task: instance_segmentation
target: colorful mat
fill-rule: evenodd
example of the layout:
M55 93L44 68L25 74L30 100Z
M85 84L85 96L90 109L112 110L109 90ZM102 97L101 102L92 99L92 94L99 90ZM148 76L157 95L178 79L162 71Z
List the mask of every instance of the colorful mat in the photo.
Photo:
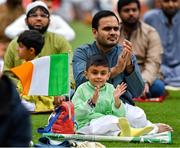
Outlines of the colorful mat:
M110 136L93 135L89 135L71 134L61 134L47 133L43 133L43 136L47 137L53 140L73 140L90 141L98 141L96 142L106 141L113 142L111 141L123 142L127 142L144 143L163 143L168 144L172 143L172 139L171 132L164 132L162 133L153 134L137 137L128 137Z

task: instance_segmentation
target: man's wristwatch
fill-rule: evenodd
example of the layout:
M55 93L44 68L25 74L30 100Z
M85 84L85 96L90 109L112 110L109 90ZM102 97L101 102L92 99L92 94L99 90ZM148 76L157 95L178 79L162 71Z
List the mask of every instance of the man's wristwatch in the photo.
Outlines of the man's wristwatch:
M87 103L88 103L91 108L93 108L97 105L96 104L92 102L92 99L89 99Z

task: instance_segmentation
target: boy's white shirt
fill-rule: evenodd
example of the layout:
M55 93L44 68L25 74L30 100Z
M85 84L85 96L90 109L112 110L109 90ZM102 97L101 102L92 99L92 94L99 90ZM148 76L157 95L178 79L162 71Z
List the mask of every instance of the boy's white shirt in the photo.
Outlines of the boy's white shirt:
M64 21L61 17L57 15L51 14L50 17L50 23L48 29L49 32L52 32L57 34L60 35L65 36L63 37L69 41L73 40L75 37L75 33L73 29L71 28L69 24ZM25 30L28 30L28 27L25 22L26 15L24 14L23 14L12 23L6 27L5 32L5 34L8 38L12 39L16 37Z

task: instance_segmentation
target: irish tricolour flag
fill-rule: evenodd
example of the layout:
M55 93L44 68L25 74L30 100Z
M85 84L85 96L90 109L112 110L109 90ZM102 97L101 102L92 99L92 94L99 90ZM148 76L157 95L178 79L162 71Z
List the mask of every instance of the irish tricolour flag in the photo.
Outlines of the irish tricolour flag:
M54 96L58 96L69 93L69 81L68 76L69 69L68 54L60 54L56 55L46 56L30 61L26 62L19 66L12 68L11 70L20 80L22 84L23 88L23 94L28 95L33 95Z

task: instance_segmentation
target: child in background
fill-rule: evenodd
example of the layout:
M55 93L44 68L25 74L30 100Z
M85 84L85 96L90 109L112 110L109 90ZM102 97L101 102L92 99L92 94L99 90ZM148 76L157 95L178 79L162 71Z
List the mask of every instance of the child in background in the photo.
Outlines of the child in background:
M123 102L119 98L126 90L126 84L122 83L115 88L111 84L107 83L110 76L110 67L107 61L104 56L100 55L93 55L88 61L86 67L85 76L88 81L80 85L77 89L72 99L72 101L74 104L76 119L78 123L79 128L78 133L86 134L103 135L109 135L132 136L140 136L148 133L154 128L150 126L143 128L131 128L126 118L124 118L126 113Z
M42 35L42 34L35 30L27 30L25 31L19 35L19 36L17 40L17 41L19 45L18 50L17 48L18 52L18 55L20 59L27 61L33 60L41 51L41 50L43 47L44 43L44 39Z
M19 45L17 51L18 49L18 54L19 58L25 61L29 61L35 59L37 55L41 52L41 50L43 47L44 43L44 39L42 35L42 34L35 30L27 30L20 34L20 35L17 40L17 41ZM42 112L51 111L54 109L53 100L54 102L54 97L44 96L33 96L21 95L22 101L22 102L29 111L36 112ZM20 94L23 92L21 83L19 83L17 84Z

